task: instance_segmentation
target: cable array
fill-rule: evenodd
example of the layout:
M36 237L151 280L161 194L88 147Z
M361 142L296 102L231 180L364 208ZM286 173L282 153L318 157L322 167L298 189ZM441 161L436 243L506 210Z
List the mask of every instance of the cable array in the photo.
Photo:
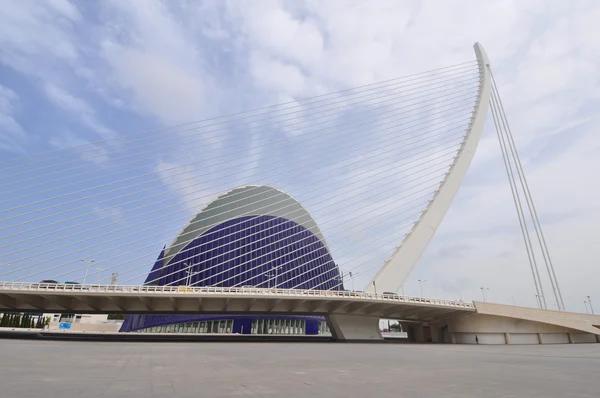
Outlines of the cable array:
M0 267L0 280L26 281L47 279L102 283L119 276L119 283L171 284L275 287L321 289L339 289L352 279L367 280L411 228L444 179L468 131L480 87L479 64L473 61L399 78L290 102L62 149L0 163L0 245L5 263ZM155 260L163 245L162 260ZM208 252L215 253L215 258L205 258Z
M565 310L562 294L560 290L548 248L545 240L536 210L515 143L493 75L491 73L492 85L490 105L494 123L513 199L517 213L520 227L526 249L527 255L535 286L537 303L540 308L548 309L543 285L538 265L539 259L536 255L536 248L533 241L537 241L553 292L558 310ZM535 233L533 237L530 231L532 225Z

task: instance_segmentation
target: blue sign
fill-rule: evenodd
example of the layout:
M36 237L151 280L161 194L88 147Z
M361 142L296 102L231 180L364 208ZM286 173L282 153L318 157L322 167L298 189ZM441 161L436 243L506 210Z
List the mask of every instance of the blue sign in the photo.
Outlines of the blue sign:
M71 323L59 323L59 329L70 329L71 327Z

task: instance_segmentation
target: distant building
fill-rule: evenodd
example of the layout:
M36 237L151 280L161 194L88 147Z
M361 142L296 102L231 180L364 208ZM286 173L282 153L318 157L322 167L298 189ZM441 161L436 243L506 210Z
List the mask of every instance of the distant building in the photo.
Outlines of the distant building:
M334 262L324 238L315 221L300 203L284 192L267 186L252 185L236 188L218 197L210 203L187 224L168 248L163 249L145 281L145 285L172 286L204 286L314 289L325 290L344 290L338 267ZM324 317L310 316L236 315L217 315L200 314L196 315L128 315L121 328L122 332L238 333L245 334L303 334L314 335L328 332Z

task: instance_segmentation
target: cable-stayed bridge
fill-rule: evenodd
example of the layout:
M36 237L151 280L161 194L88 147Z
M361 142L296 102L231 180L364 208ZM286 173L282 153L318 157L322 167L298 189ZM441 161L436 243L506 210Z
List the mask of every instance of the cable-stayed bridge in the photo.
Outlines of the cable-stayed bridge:
M594 337L597 317L578 314L568 325L560 320L576 315L549 311L544 286L549 282L557 309L565 311L561 291L487 57L480 44L475 44L475 60L373 84L162 129L153 130L16 159L0 164L0 244L2 251L0 310L9 311L115 312L133 314L156 313L236 313L325 314L337 338L381 338L375 323L379 317L390 317L413 323L416 339L424 339L425 327L437 342L445 332L453 342L477 332L505 335L514 331L498 320L502 318L527 319L524 335L563 334L573 341L578 333ZM456 194L474 156L488 111L492 113L529 261L539 308L514 310L449 300L409 297L396 294L431 240Z

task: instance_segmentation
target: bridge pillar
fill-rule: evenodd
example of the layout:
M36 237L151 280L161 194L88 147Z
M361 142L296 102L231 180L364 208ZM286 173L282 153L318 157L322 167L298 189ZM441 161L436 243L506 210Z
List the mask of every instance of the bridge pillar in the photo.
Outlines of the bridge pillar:
M335 340L342 341L380 340L384 340L379 329L379 318L370 316L358 315L332 314L327 316L329 327Z
M451 339L451 343L453 344L457 344L457 338L456 333L452 332L450 335Z
M425 342L425 329L424 325L420 324L416 324L413 326L414 330L414 336L415 342Z
M597 343L600 343L600 334L598 334L597 333L596 338Z
M430 323L431 342L434 343L445 343L445 334L447 333L448 329L448 325L445 323Z

